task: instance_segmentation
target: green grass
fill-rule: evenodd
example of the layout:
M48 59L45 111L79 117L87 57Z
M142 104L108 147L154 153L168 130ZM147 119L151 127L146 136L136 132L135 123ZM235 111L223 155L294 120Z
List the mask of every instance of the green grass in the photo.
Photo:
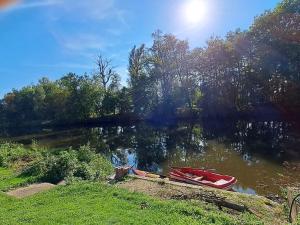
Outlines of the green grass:
M1 168L0 166L0 191L5 191L9 189L21 186L25 186L24 185L29 183L35 179L32 177L24 176L20 176L16 174L13 170L5 168Z
M166 225L187 224L191 225L196 224L260 224L252 216L245 214L235 218L225 213L209 207L204 207L198 204L176 201L166 201L153 198L140 194L130 192L99 183L84 183L83 182L65 186L60 186L52 190L27 198L19 200L9 197L4 194L0 194L0 224L103 224L128 224L137 225L158 224Z

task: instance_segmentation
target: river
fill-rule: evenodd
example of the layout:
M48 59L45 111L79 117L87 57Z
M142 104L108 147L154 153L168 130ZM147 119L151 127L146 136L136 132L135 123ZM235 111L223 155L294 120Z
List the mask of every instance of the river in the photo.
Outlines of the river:
M213 121L207 121L200 124L194 123L181 123L164 125L141 123L133 125L62 129L26 130L15 130L11 132L1 132L2 139L15 141L28 145L35 139L40 145L51 148L77 147L88 143L98 151L107 155L115 164L118 158L121 162L136 166L137 168L166 175L171 166L187 166L210 169L219 173L235 176L238 180L233 190L246 193L267 195L272 194L280 194L284 187L300 183L300 135L291 123L280 121L231 121L227 122Z

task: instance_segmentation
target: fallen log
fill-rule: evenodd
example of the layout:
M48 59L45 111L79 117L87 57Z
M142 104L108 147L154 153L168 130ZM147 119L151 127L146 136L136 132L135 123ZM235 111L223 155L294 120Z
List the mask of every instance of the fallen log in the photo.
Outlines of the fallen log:
M251 213L249 209L244 205L242 205L228 201L223 197L220 197L212 193L195 193L188 195L189 194L184 194L174 195L170 198L180 200L194 199L203 201L214 204L220 208L223 207L227 208L240 212L244 212L246 211Z

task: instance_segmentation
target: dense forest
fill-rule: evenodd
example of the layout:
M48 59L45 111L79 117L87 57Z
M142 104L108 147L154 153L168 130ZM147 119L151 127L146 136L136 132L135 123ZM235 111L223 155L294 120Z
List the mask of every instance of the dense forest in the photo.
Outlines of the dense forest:
M127 87L120 87L120 75L116 73L112 62L100 55L96 59L96 73L80 75L70 73L55 81L44 78L40 79L37 84L27 86L19 90L13 90L5 95L0 102L0 124L20 124L24 122L41 121L66 121L83 120L102 117L108 115L133 114L141 118L162 118L183 116L190 117L231 117L243 115L278 115L296 118L300 111L300 0L283 0L276 8L257 17L251 27L247 31L238 30L228 33L224 38L212 37L208 40L206 46L197 48L190 48L188 41L179 39L171 34L165 34L160 31L154 32L152 46L141 45L133 47L129 55L128 71L129 75Z

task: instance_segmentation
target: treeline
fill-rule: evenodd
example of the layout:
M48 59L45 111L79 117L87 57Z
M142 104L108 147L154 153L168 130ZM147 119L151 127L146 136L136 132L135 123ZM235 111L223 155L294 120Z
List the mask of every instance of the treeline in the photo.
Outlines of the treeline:
M30 85L25 87L20 90L14 90L10 93L6 94L1 101L0 108L0 114L2 117L2 124L6 124L15 125L26 122L43 121L69 122L82 120L99 117L106 115L118 114L129 111L131 106L129 93L127 87L120 87L120 78L111 65L111 62L99 55L96 61L97 67L97 71L92 75L84 75L80 76L73 73L69 73L58 80L52 81L47 78L40 79L36 85Z
M120 87L119 76L114 70L111 62L100 56L97 59L97 70L95 74L79 76L74 74L69 74L56 81L51 81L46 78L41 79L38 84L25 87L20 90L15 90L5 95L0 104L0 120L11 123L39 120L81 120L115 114L134 113L141 117L153 118L174 117L182 115L193 116L227 117L236 115L275 112L279 112L285 115L297 115L300 111L300 0L284 0L273 11L267 11L262 15L256 18L252 26L246 31L237 30L233 32L229 32L225 38L213 37L208 40L206 46L201 48L190 48L188 41L182 40L170 34L164 34L158 31L153 34L153 42L152 46L141 45L132 49L129 56L129 78L128 87Z
M237 30L233 32L229 32L224 39L216 37L209 39L206 47L191 49L188 42L180 40L172 35L165 35L158 31L153 34L153 45L149 49L144 45L133 49L130 55L129 61L130 83L135 111L144 114L153 113L158 114L163 112L169 115L179 110L189 109L193 111L201 109L202 116L227 116L244 113L248 114L258 112L262 114L278 111L297 114L300 110L300 0L285 0L272 11L268 11L256 18L252 26L246 31Z

